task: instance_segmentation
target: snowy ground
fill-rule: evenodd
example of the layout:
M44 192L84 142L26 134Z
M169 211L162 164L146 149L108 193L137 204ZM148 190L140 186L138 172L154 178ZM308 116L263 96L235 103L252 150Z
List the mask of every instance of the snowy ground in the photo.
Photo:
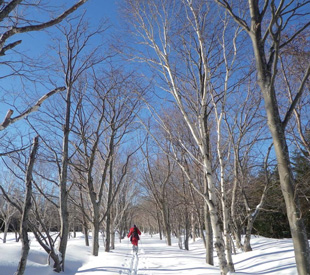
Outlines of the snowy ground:
M176 239L171 247L167 247L164 241L160 241L157 236L142 235L139 247L139 252L137 256L132 254L130 245L128 239L124 240L120 243L116 242L116 249L112 252L108 253L104 252L104 248L100 247L100 252L98 257L91 256L91 247L85 247L83 236L79 234L79 237L70 239L67 251L67 256L65 272L61 274L70 275L74 274L85 275L156 275L191 275L220 274L218 267L206 265L204 262L205 252L201 240L195 242L190 244L190 251L179 250ZM252 242L253 251L234 255L234 259L236 274L240 275L251 274L297 274L292 243L291 239L283 239L279 240L260 237L253 237ZM9 235L7 243L4 245L0 239L0 275L13 275L16 270L20 255L20 243L16 243L13 235ZM55 274L50 267L46 265L47 259L46 254L34 239L31 243L31 248L26 270L25 275L46 275Z

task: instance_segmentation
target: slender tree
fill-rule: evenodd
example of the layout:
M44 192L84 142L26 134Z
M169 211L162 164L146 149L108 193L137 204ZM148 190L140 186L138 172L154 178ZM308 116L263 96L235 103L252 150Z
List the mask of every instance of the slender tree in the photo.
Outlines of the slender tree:
M292 169L290 163L289 151L286 138L285 130L296 106L302 96L305 88L305 84L310 74L310 65L308 65L294 94L294 97L287 110L285 115L282 119L278 101L277 84L280 51L297 38L306 28L310 27L308 12L302 12L310 8L310 1L261 1L249 0L247 9L249 17L248 19L237 13L237 5L233 5L232 1L218 0L214 0L228 12L238 25L242 27L247 34L251 41L256 63L256 68L259 86L264 99L268 125L272 138L277 159L281 188L286 205L287 215L290 224L291 234L293 239L296 263L299 274L310 274L310 250L303 218L301 214L299 201L296 195L296 185ZM292 31L288 29L294 23L297 18L300 22L298 26ZM284 35L284 30L288 30L288 34Z
M33 143L33 147L30 155L29 160L27 167L26 176L25 183L26 181L26 190L25 199L22 211L21 227L20 232L21 230L22 250L21 256L17 270L17 275L23 275L26 267L28 255L30 248L30 241L28 236L28 232L30 228L29 223L29 213L31 209L32 191L32 172L34 165L38 148L38 137L35 137Z

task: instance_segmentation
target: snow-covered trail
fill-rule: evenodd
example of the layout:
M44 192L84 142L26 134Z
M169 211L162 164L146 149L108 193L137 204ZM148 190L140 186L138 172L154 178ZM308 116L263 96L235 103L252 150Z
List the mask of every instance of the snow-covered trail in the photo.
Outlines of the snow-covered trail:
M157 236L155 238L148 235L142 235L139 244L139 251L137 255L132 252L132 247L128 240L123 240L122 244L117 244L115 250L109 253L101 253L98 258L96 257L92 257L88 258L87 263L81 266L78 270L76 274L86 275L95 274L116 275L163 275L167 274L174 275L189 274L193 275L204 274L220 274L218 268L206 265L204 262L204 251L203 246L201 249L190 251L180 250L175 242L170 248L166 245L165 241L160 241Z
M175 242L171 247L168 247L164 241L160 241L157 236L152 238L147 235L141 238L139 249L139 263L137 275L164 275L168 274L172 275L185 274L183 275L194 274L220 274L217 267L206 265L204 261L205 253L203 246L199 249L191 251L180 250Z

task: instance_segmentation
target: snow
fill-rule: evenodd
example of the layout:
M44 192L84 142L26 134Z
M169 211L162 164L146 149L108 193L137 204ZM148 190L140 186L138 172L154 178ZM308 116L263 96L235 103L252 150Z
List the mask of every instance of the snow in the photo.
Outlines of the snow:
M116 239L116 249L108 253L104 251L103 242L101 239L99 257L91 256L91 247L85 247L83 234L81 233L75 238L70 238L68 244L65 268L65 272L60 274L70 275L74 274L85 275L134 275L171 275L192 274L190 275L220 274L217 264L217 260L215 257L215 266L205 265L205 251L201 240L199 239L195 242L191 242L189 251L179 249L177 238L173 239L173 244L170 248L166 245L164 240L160 241L158 235L151 236L147 234L143 234L139 243L139 251L138 255L132 254L132 247L127 238L120 243ZM297 274L292 241L291 239L271 239L253 236L251 242L253 251L249 252L238 252L238 254L233 256L236 272L231 274L241 275L250 274L289 274L293 275ZM0 275L10 275L15 273L19 260L21 249L21 243L16 243L13 234L9 233L7 243L3 244L0 238ZM30 254L29 255L25 275L47 275L56 274L47 264L47 255L36 241L32 237Z

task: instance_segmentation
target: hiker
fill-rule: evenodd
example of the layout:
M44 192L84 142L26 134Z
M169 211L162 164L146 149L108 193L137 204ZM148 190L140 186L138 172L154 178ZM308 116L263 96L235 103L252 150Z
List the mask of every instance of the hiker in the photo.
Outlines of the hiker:
M133 246L133 252L136 252L137 255L138 249L138 242L140 238L139 239L139 235L141 235L141 232L140 231L136 226L135 224L133 227L131 227L129 232L127 236L129 238L130 236L130 240Z

